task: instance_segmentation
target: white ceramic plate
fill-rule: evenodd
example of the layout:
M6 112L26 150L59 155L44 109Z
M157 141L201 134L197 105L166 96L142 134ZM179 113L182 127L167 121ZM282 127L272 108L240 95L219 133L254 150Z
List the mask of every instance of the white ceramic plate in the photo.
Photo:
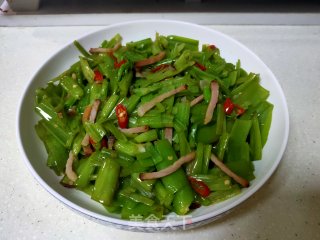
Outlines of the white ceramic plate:
M197 209L184 218L171 213L166 219L155 223L152 218L147 222L121 220L119 216L110 214L99 204L92 200L86 195L78 191L62 187L59 183L59 178L46 165L46 153L42 143L35 134L34 126L38 119L34 111L35 88L46 86L47 81L65 70L78 59L79 53L71 42L47 60L37 71L29 83L22 98L19 110L17 127L18 137L25 162L32 174L44 188L63 203L81 213L106 224L111 224L119 228L137 231L156 231L187 228L199 226L214 220L238 205L256 192L267 181L278 165L281 159L287 143L289 127L288 110L283 92L276 78L267 66L251 51L235 40L219 32L197 25L184 22L155 20L122 23L110 26L78 39L81 44L87 49L98 46L105 39L109 39L119 32L123 37L123 43L142 39L148 37L154 38L156 32L165 35L179 35L200 40L200 44L205 43L214 44L220 48L222 57L233 63L240 59L243 68L249 72L261 73L261 84L270 91L269 101L274 104L273 118L268 141L263 150L263 160L255 162L255 179L249 188L243 190L241 194L228 200L212 206Z

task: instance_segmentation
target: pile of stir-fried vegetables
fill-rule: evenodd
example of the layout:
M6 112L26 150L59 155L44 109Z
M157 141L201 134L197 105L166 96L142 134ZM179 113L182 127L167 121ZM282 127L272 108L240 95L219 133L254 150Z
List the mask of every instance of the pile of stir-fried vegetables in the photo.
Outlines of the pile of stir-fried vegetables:
M161 219L168 213L186 214L195 207L217 203L240 193L242 187L248 187L250 181L254 179L254 169L252 161L262 159L262 149L267 140L272 117L273 105L266 101L270 93L259 84L259 75L247 72L241 68L239 60L236 64L228 63L220 56L219 49L213 45L203 45L199 52L199 41L179 36L162 36L157 34L155 40L149 38L121 45L121 35L116 35L110 41L104 40L99 48L91 48L88 53L76 40L74 43L81 53L80 59L67 70L49 82L47 86L36 91L36 112L42 117L35 127L38 135L43 142L48 153L47 165L59 175L63 175L61 182L65 187L73 187L90 195L92 199L103 204L108 211L118 213L125 219L138 214L146 218L151 214Z

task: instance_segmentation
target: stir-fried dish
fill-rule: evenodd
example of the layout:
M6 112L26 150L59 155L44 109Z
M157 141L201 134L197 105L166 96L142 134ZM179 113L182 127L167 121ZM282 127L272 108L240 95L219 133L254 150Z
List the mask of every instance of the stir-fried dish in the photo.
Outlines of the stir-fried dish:
M199 51L199 41L179 36L164 36L156 34L155 39L148 38L138 41L122 44L122 37L118 34L111 39L103 41L100 46L87 51L76 40L74 44L81 54L79 60L63 73L48 82L47 86L36 90L36 111L41 118L35 127L37 134L44 144L48 154L47 165L59 175L63 186L83 191L92 199L100 203L111 213L119 213L123 219L128 219L133 215L139 215L145 218L152 214L160 220L172 211L180 215L188 214L192 209L217 203L241 193L241 189L249 187L251 181L255 178L253 161L262 159L262 150L267 140L272 118L273 105L266 101L270 93L260 85L260 78L258 74L244 71L239 60L234 64L226 62L217 46L208 44L202 45Z

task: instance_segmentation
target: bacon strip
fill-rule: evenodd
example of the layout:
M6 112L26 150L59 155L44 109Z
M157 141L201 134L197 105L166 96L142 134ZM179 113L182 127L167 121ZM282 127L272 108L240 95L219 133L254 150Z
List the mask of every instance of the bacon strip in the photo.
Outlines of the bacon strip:
M90 48L89 52L92 53L112 53L119 49L121 47L121 43L117 43L113 48Z
M130 134L141 133L146 132L150 129L149 128L148 126L139 126L141 127L125 128L119 128L119 130L126 134Z
M249 182L245 179L239 176L231 170L221 161L213 154L212 153L211 158L212 162L218 167L225 173L232 178L237 182L243 186L243 187L247 187L249 186Z
M75 157L72 151L69 152L69 157L67 161L66 166L65 173L69 179L73 182L75 182L77 179L77 175L73 170L72 168L73 162L75 159Z
M200 102L204 99L204 95L202 95L204 94L200 95L196 98L191 101L190 103L190 107L192 107Z
M165 127L164 133L165 137L170 143L171 144L172 144L173 134L173 128L171 127L167 127L166 129Z
M83 139L81 143L82 146L88 146L89 145L89 141L90 137L89 134L86 134Z
M211 88L211 97L206 113L204 121L204 124L208 124L211 120L213 115L214 110L218 101L219 90L219 86L217 82L216 81L212 81L210 86Z
M94 122L96 118L99 106L101 101L99 100L95 100L92 105L92 106L89 119L90 122Z
M191 161L195 158L195 152L192 152L182 157L175 162L170 166L157 172L145 173L141 173L140 175L140 179L143 180L155 179L167 176L176 171L184 164Z
M178 93L187 89L187 85L183 85L179 87L168 92L158 96L151 100L150 102L146 103L139 107L137 111L139 116L141 117L142 116L151 109L158 103L163 101L163 100L172 96Z
M167 54L163 51L158 54L159 55L152 56L148 58L138 61L135 63L135 67L138 68L145 66L150 65L162 60L165 56Z
M92 106L89 105L86 107L82 117L82 121L85 122L85 121L89 121L93 123L94 123L96 118L99 106L101 101L97 99L93 102ZM90 142L89 139L90 137L88 133L87 132L83 139L81 143L82 146L88 146Z
M87 105L89 106L86 106L85 110L84 110L82 118L82 122L84 122L88 121L91 113L92 106L91 105Z

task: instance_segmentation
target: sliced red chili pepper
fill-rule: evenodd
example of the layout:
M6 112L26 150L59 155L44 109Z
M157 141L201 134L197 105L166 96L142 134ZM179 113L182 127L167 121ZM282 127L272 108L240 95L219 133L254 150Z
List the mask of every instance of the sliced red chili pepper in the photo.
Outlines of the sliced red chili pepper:
M125 62L126 64L126 60L124 59L119 62L118 61L116 57L114 56L113 52L111 52L107 54L114 60L114 67L116 68L120 68Z
M229 115L233 112L234 106L233 102L232 101L230 98L226 98L226 99L223 106L224 108L224 112Z
M125 59L121 60L120 62L114 61L114 67L116 68L120 68L124 63L125 65L126 61Z
M217 47L214 45L212 44L208 46L210 49L215 50Z
M97 70L95 70L94 73L95 75L94 80L98 82L102 82L103 80L103 76L101 72Z
M209 196L210 192L210 190L208 186L202 181L196 179L192 177L188 177L190 183L195 192L199 194L200 196L205 197Z
M162 64L152 69L151 72L154 73L162 70L170 66L168 65L170 64Z
M197 66L200 70L205 71L206 71L206 67L203 65L197 62L195 64L196 68Z
M93 145L97 143L90 137L89 138L89 142L92 146Z
M103 137L101 141L101 150L103 148L107 148L108 147L108 143L106 137Z
M127 110L125 106L121 104L118 104L116 107L116 115L118 120L118 124L120 128L126 128L128 124L128 119L129 121Z
M76 113L76 108L77 107L73 106L67 110L67 114L70 116L75 116L77 112Z
M245 109L240 106L235 104L234 106L236 107L236 112L237 116L238 116L242 115L245 111Z
M226 98L226 99L223 106L224 108L224 112L228 115L232 114L232 113L234 110L237 116L238 116L242 115L245 111L245 109L239 105L233 103L231 99L230 98Z

